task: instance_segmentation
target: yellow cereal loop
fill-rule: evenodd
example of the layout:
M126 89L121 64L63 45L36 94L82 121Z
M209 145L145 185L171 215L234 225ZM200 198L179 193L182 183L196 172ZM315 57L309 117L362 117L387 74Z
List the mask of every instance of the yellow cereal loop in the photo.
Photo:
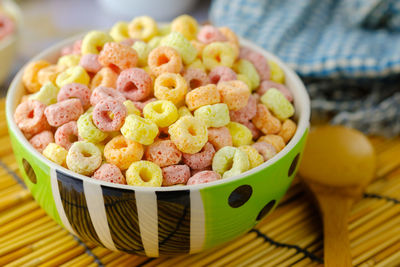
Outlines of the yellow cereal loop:
M191 63L192 64L187 65L187 68L197 68L205 72L206 71L205 67L200 59L196 59L196 60Z
M142 115L141 114L140 110L139 110L131 100L127 100L123 102L123 103L127 110L127 114L130 115L130 114L134 114L138 116Z
M239 80L245 83L248 86L249 90L252 86L251 82L248 77L242 74L237 74L237 80Z
M141 67L143 67L147 65L147 62L148 56L151 50L150 46L146 43L141 41L137 41L133 44L132 48L137 52L138 56L138 65Z
M280 67L275 61L269 60L268 59L268 64L270 68L270 79L275 82L283 84L285 83L285 75L283 71Z
M232 137L232 142L235 147L238 147L251 144L252 140L252 134L250 130L245 126L242 124L235 122L231 122L226 125Z
M35 93L30 95L29 98L33 100L37 100L41 102L46 105L48 105L55 104L57 101L57 97L59 90L60 89L51 82L47 82L41 87L39 91Z
M245 152L249 160L250 165L250 169L254 168L264 163L264 159L262 155L258 153L258 152L254 147L247 145L243 146L240 146L239 149L244 152Z
M250 166L249 160L246 153L239 149L234 147L229 146L225 146L216 152L213 159L212 164L212 170L220 174L224 178L228 178L233 176L238 175L248 170Z
M244 59L240 59L233 65L233 69L239 74L241 74L245 76L249 79L250 83L251 86L249 87L252 91L259 87L260 83L260 78L258 73L256 69L253 64L249 61Z
M59 165L66 167L66 160L68 152L65 148L55 143L49 143L43 151L42 154L48 159L54 162Z
M118 21L120 22L115 23L111 29L109 34L116 42L120 42L125 40L129 38L128 27L128 23L123 21Z
M94 143L98 143L102 141L107 138L108 135L100 130L94 125L91 113L89 109L88 111L81 115L78 120L77 122L78 132L79 136L83 138L85 140Z
M58 65L50 65L50 66L43 68L38 71L38 82L42 85L43 85L48 82L51 82L55 84L56 80L57 77L61 70Z
M171 31L178 32L180 32L186 39L191 40L196 39L198 30L198 24L196 20L192 17L188 15L182 15L177 17L172 21L171 26Z
M80 55L72 54L70 55L66 55L59 58L57 62L57 65L62 68L68 68L78 66L80 61L81 56Z
M148 103L144 106L143 112L144 118L148 119L154 122L157 126L162 128L167 127L173 123L177 120L179 116L178 111L176 107L171 101L163 100L159 100Z
M183 106L178 109L179 118L185 116L193 116L191 112L186 106Z
M24 69L23 75L22 77L22 81L25 87L29 93L33 93L39 91L39 88L40 90L42 84L38 81L38 72L42 69L47 67L51 65L50 64L49 62L45 60L39 60L29 63Z
M179 74L173 73L163 73L157 77L154 83L154 94L157 99L170 101L176 105L180 105L183 102L188 89L187 81Z
M194 111L194 117L199 119L203 121L206 125L208 127L221 127L227 125L230 121L229 110L227 105L222 103L217 103L219 104L209 105L203 106Z
M171 24L169 23L164 23L166 24L159 25L158 30L158 35L160 36L164 36L168 35L171 31Z
M207 45L203 50L202 55L202 59L203 63L207 70L210 70L218 66L225 66L231 68L237 56L233 48L228 43L220 42L214 42Z
M67 165L70 170L80 174L87 175L91 175L101 165L102 161L102 156L100 150L92 143L85 141L78 141L74 142L68 151L66 162Z
M150 120L141 117L133 114L126 116L124 125L121 128L121 132L124 137L128 139L139 143L145 145L149 145L153 143L155 139L159 132L159 130L156 124Z
M207 127L204 122L198 119L191 116L184 116L179 118L176 122L169 127L169 132L171 140L176 146L179 150L185 153L193 154L198 152L201 150L208 140L208 134Z
M156 21L152 18L147 16L141 16L133 19L128 25L128 32L130 37L132 38L136 38L141 39L144 41L148 41L157 34L158 30Z
M285 143L284 140L281 136L272 134L271 134L260 137L258 140L258 142L265 142L272 145L275 148L276 152L282 151L281 150L285 147Z
M173 48L178 51L181 56L183 61L186 65L191 63L195 60L197 56L197 52L196 48L192 45L190 41L184 37L181 33L177 32L172 32L166 36L161 40L160 45L165 46L169 46Z
M200 58L201 58L203 49L205 48L206 44L203 43L196 40L192 40L191 43L196 49L197 51L197 57Z
M148 161L140 160L142 161L133 162L130 166L126 172L126 180L128 185L134 186L157 187L161 187L163 179L162 172L161 168L156 164L152 162Z
M282 93L278 90L274 88L270 88L261 98L261 101L268 109L272 111L272 112L276 117L282 121L287 119L294 115L294 111L295 111L293 106Z
M85 35L82 41L81 51L82 55L89 54L99 54L105 43L113 41L112 37L107 34L107 33L100 31L92 31Z
M74 67L68 68L68 69L60 73L57 77L56 81L56 85L61 88L63 86L67 84L74 83L80 83L84 85L88 85L90 80L90 77L82 66L76 66Z

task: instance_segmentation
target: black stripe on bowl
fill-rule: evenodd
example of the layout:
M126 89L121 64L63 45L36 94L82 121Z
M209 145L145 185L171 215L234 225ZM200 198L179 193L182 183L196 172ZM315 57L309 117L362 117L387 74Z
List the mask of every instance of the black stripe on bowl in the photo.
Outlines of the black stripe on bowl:
M158 209L158 224L159 246L159 253L162 255L175 255L187 253L190 251L190 218L191 214L190 207L190 190L183 190L174 192L162 191L156 192Z
M71 226L75 232L78 236L85 240L89 240L99 245L103 246L95 230L91 220L84 193L83 185L83 181L79 179L73 177L56 170L57 177L60 196L65 213L68 220Z
M144 250L140 234L138 216L135 196L135 192L131 190L101 186L102 189L108 223L112 239L117 249L130 253L140 254L144 255Z

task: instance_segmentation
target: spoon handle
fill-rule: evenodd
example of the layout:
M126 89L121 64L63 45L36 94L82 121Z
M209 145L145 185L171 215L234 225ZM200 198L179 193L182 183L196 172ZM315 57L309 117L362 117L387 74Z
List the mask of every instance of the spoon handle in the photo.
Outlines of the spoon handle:
M350 197L339 195L326 193L324 194L319 194L318 197L320 208L323 216L324 232L324 259L326 267L343 267L352 266L351 259L350 243L348 233L348 216L353 201Z

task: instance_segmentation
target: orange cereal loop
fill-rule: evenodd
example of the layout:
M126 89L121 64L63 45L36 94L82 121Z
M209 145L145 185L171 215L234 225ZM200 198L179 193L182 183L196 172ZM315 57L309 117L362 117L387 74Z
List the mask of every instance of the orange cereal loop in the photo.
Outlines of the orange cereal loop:
M148 57L148 64L153 75L158 76L163 73L169 72L170 73L179 73L182 68L182 60L179 54L174 48L165 46L160 46L162 47L158 47L151 51Z
M52 82L54 84L56 83L56 79L61 70L58 65L50 65L39 70L37 75L38 79L38 82L42 85L43 85L48 82Z
M42 69L51 65L50 64L49 62L45 60L39 60L30 63L25 67L22 79L24 85L28 92L31 93L38 92L41 87L41 85L38 79L38 72Z
M154 83L154 95L157 99L164 100L168 100L172 102L176 105L181 105L184 100L186 94L188 89L187 81L179 74L171 73L164 73L157 77Z
M138 55L136 51L132 48L128 46L118 43L110 42L105 44L99 55L98 60L104 67L108 67L112 69L118 73L122 70L135 67L137 64L138 59Z
M115 165L122 170L127 170L131 163L141 160L144 152L143 146L141 144L131 140L127 139L123 135L118 135L110 140L105 146L104 151L104 155L107 162Z
M278 134L281 129L281 124L280 120L275 117L271 114L266 106L262 104L257 104L257 110L256 115L252 120L255 126L265 134Z
M239 47L239 41L237 36L230 28L226 27L221 27L217 29L228 39L228 41L232 43L238 47Z
M112 69L106 67L104 68L103 68L92 78L90 86L90 87L93 91L96 87L101 86L112 88L116 89L116 84L118 76L119 75L112 70Z
M263 136L258 139L258 142L265 142L272 145L275 149L277 153L278 152L282 150L285 146L285 142L283 138L281 136L272 134L270 135Z
M296 123L290 119L286 119L282 124L281 130L279 131L278 135L282 137L285 142L287 144L294 135L296 131L297 127Z
M216 87L217 86L213 84L209 84L205 86L201 86L187 93L185 101L186 101L186 104L190 111L192 111L202 106L215 104L220 102L221 98L219 93Z
M206 44L198 41L196 40L192 40L191 43L193 46L197 51L197 57L201 59L203 49L205 48Z
M233 80L229 81L218 82L217 88L221 96L221 102L222 102L228 105L229 110L235 110L233 111L239 110L243 108L247 105L248 100L250 96L250 90L247 85L243 82L239 80Z

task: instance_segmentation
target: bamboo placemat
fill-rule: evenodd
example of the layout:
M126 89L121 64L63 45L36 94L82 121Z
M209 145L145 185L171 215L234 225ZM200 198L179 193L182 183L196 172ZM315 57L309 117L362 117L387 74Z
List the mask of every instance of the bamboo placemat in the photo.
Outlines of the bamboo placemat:
M155 259L115 252L82 241L71 235L51 220L32 198L20 179L20 174L12 152L6 126L4 110L4 100L0 100L0 266L122 266L252 266L314 266L323 264L323 252L321 226L318 213L304 192L300 183L296 180L281 203L275 211L247 234L219 248L191 256L165 257ZM372 141L378 154L378 168L377 177L367 189L362 199L354 206L349 219L349 228L354 266L400 266L400 138L390 140L374 137Z

